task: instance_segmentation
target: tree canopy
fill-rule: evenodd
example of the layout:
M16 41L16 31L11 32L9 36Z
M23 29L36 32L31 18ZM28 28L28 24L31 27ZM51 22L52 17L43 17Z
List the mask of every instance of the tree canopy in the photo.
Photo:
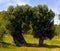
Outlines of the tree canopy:
M55 34L54 34L54 16L55 16L55 13L52 10L49 9L48 6L45 5L38 5L38 6L34 6L34 7L28 5L22 5L22 6L17 5L16 7L13 7L13 6L9 6L9 8L7 9L7 11L0 13L0 19L1 21L0 21L1 23L0 23L2 26L0 26L0 29L1 27L3 28L1 29L2 31L4 30L4 31L7 29L11 32L11 35L12 35L14 42L17 46L20 46L21 44L26 44L26 41L24 39L23 35L22 35L23 33L27 33L30 29L34 29L32 31L33 32L33 35L35 38L39 38L40 40L39 41L40 44L43 43L43 40L47 38L52 39ZM2 30L2 29L4 29ZM41 43L40 42L41 42Z
M55 34L54 33L54 17L55 15L53 11L48 9L49 8L45 5L39 5L33 8L33 14L32 23L33 33L35 38L40 38L40 43L39 41L40 45L43 44L43 40L47 38L52 39L53 38Z

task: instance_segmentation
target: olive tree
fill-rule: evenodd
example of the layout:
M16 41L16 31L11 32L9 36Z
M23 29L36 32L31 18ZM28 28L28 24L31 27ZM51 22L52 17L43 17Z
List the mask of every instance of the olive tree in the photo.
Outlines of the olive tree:
M16 46L25 45L27 44L23 36L23 31L25 33L31 28L29 26L30 22L30 18L28 17L31 17L30 13L27 12L30 12L30 6L29 5L21 6L17 5L13 10L12 8L14 7L10 6L8 9L8 12L10 15L11 16L9 20L10 20L10 24L7 26L11 32L11 34L13 38L14 42L16 45ZM12 9L12 10L11 11L11 9Z
M33 33L35 38L39 38L39 45L43 45L43 44L44 39L48 39L46 38L52 39L53 38L55 34L54 33L54 17L55 15L53 11L48 9L49 8L45 5L39 5L35 7L34 6L33 11L32 23Z

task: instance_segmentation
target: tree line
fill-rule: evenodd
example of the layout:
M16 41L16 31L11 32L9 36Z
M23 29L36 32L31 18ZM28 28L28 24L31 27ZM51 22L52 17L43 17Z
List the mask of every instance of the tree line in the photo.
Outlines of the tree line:
M12 6L9 6L7 10L8 11L1 11L0 14L0 38L2 38L4 34L6 34L10 33L13 38L14 42L16 45L16 46L27 45L27 42L25 40L23 36L24 33L26 33L31 29L32 29L32 33L33 37L38 38L39 38L39 46L42 45L43 45L44 40L48 38L51 39L53 38L55 34L54 29L55 29L54 26L54 19L55 13L50 9L49 9L47 5L38 5L33 7L28 5L23 5L21 6L17 5L16 7Z

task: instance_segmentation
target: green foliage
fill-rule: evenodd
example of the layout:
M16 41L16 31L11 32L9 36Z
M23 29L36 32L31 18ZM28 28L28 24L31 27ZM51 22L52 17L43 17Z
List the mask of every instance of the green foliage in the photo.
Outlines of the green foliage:
M53 11L48 9L49 8L45 5L40 5L36 6L33 10L33 16L32 21L32 25L34 36L34 37L38 38L42 36L46 38L50 38L49 39L53 38L54 34L55 36L54 31L54 17L55 15Z
M7 12L9 12L11 14L13 12L14 8L13 6L9 6L7 10Z
M55 31L56 35L60 35L60 25L54 25L55 27Z
M48 9L49 8L45 5L40 5L33 7L32 7L28 5L24 5L20 6L18 5L14 8L13 6L9 6L9 9L8 7L7 11L0 12L0 30L1 28L0 32L7 33L5 32L10 32L16 34L13 32L18 32L18 30L21 34L22 32L26 33L30 31L33 32L34 37L37 37L38 38L42 36L46 38L52 39L51 38L55 35L54 32L54 17L55 15L53 11Z
M2 11L0 14L0 37L1 41L2 39L4 35L4 34L8 34L9 30L6 28L7 24L9 24L10 23L8 19L9 15L6 11Z
M12 14L14 17L15 18L10 20L11 24L12 25L8 27L12 27L11 31L16 31L17 28L17 31L22 30L22 32L27 33L30 29L30 22L31 12L30 14L31 10L31 7L29 5L21 6L17 5L14 9L12 13ZM28 12L29 12L29 13L28 14ZM20 33L21 33L21 32L20 31Z

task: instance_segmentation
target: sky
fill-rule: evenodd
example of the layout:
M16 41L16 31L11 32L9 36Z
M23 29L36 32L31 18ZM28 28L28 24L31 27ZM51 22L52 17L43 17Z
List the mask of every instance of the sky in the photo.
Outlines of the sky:
M60 0L0 0L0 11L4 10L8 10L6 9L11 5L16 6L18 4L19 5L23 5L28 4L32 6L35 6L39 4L43 4L47 5L49 9L52 9L55 13L56 15L54 19L54 23L56 24L60 23L60 21L58 19L57 14L60 14Z

